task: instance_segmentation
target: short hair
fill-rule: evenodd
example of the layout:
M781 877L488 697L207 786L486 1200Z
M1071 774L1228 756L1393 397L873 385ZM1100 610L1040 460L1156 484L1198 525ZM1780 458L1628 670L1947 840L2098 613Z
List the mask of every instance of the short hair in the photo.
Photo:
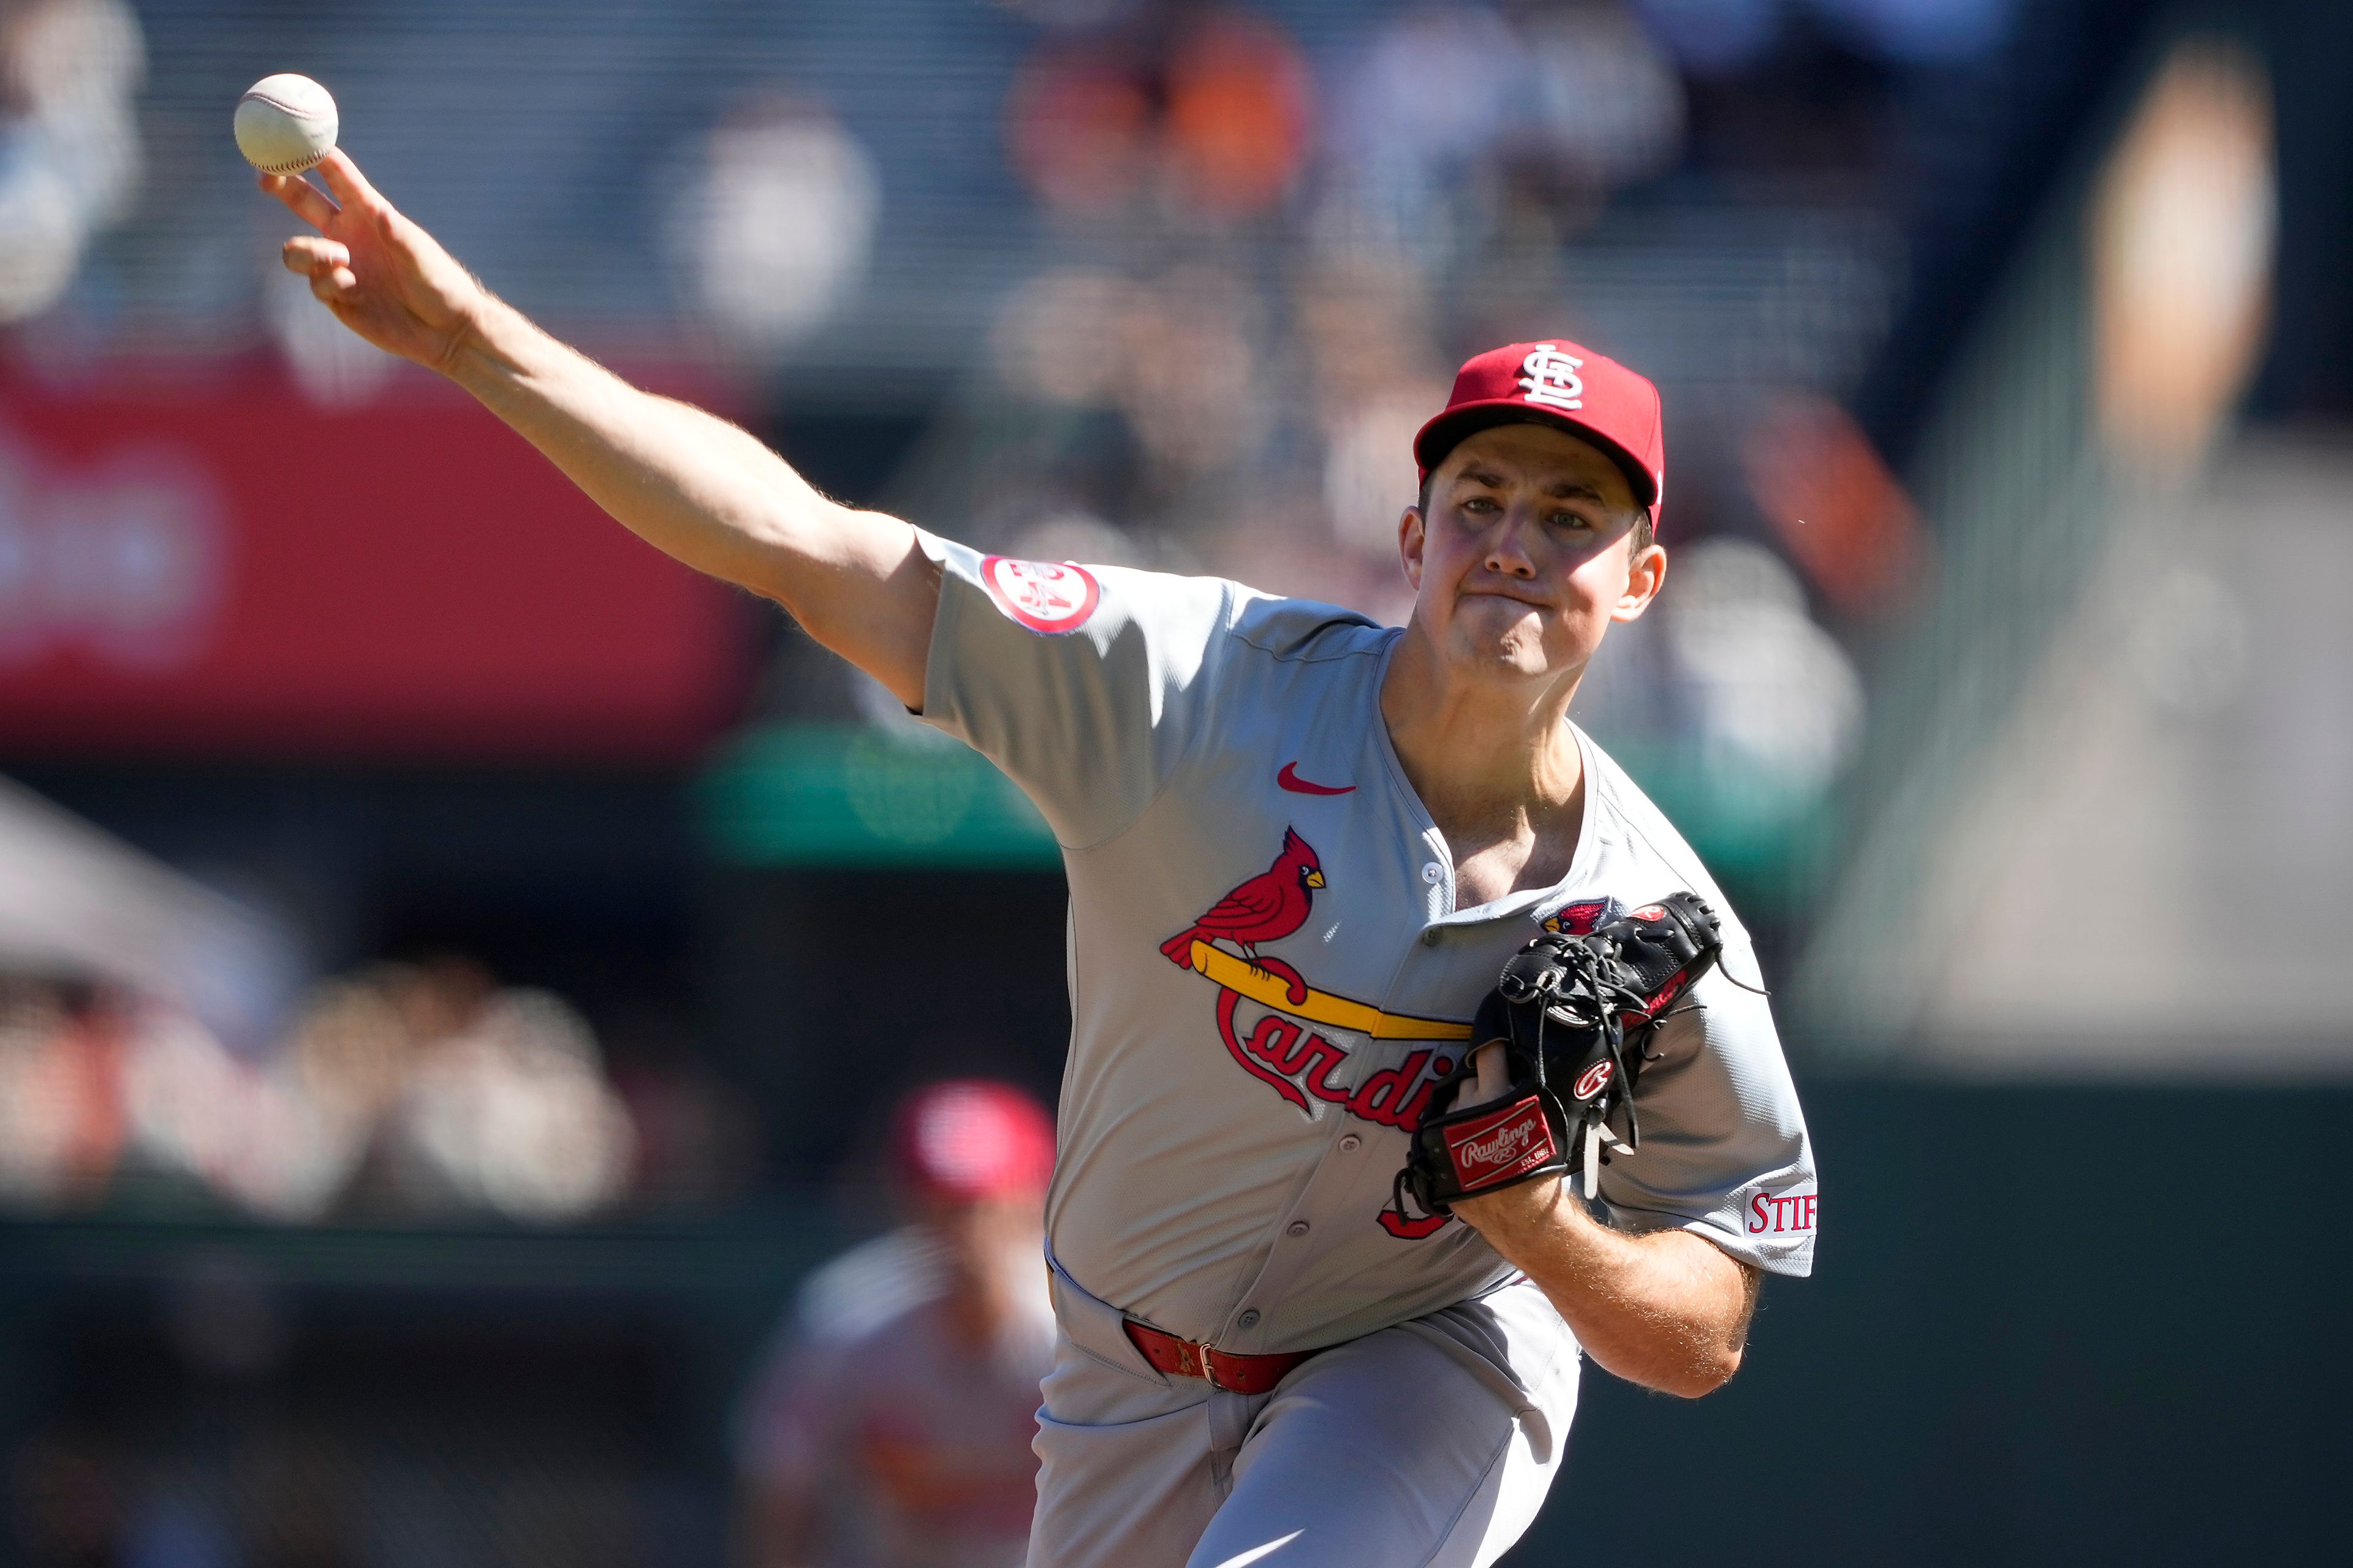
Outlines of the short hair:
M1654 522L1651 507L1638 506L1635 524L1631 531L1630 557L1640 554L1654 542ZM1416 507L1427 525L1431 485L1436 471L1434 468L1423 473Z

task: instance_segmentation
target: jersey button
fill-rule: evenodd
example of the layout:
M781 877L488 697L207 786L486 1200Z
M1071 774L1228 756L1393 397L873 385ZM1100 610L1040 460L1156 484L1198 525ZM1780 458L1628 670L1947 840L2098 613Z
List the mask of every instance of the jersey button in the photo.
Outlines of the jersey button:
M1422 944L1426 946L1436 946L1440 940L1440 931L1437 927L1427 928L1422 933L1420 940Z
M1261 1313L1254 1309L1242 1312L1238 1321L1240 1327L1245 1330L1254 1329L1261 1321Z
M1442 867L1434 861L1425 863L1421 869L1422 880L1434 887L1443 881L1445 873Z
M1357 1134L1350 1133L1344 1136L1338 1142L1338 1149L1344 1152L1352 1152L1361 1146L1362 1140Z
M1293 1222L1285 1227L1285 1235L1294 1239L1306 1236L1311 1228L1309 1221L1302 1219Z

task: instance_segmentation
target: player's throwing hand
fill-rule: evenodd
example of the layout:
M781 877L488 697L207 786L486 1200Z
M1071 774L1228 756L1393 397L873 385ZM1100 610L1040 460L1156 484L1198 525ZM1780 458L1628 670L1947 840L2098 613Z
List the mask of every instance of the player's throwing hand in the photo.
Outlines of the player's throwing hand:
M309 278L312 292L345 326L381 349L436 370L448 371L487 295L480 286L431 236L398 212L369 184L344 151L334 149L317 166L333 198L298 176L261 174L260 186L320 231L319 235L290 237L281 250L287 269Z

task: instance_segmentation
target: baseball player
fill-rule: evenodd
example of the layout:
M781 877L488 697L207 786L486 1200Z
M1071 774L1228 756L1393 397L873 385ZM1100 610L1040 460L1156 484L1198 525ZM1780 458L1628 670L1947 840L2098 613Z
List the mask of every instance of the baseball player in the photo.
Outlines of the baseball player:
M1214 580L985 556L896 519L833 503L745 433L689 406L638 392L538 331L392 208L340 151L321 165L330 195L295 179L263 183L321 232L288 241L284 259L347 326L470 390L635 532L690 564L771 597L925 720L981 750L1031 795L1066 849L1072 1029L1045 1227L1059 1341L1042 1387L1033 1564L1484 1564L1524 1531L1563 1458L1583 1358L1649 1388L1697 1396L1736 1371L1761 1272L1808 1273L1818 1212L1812 1156L1746 937L1683 838L1566 713L1608 626L1641 615L1668 573L1652 529L1664 471L1659 397L1649 381L1569 342L1517 344L1472 359L1416 443L1423 489L1399 520L1398 552L1418 596L1405 628ZM1571 1172L1558 1077L1530 1079L1517 1009L1507 1045L1470 1037L1535 938L1632 951L1706 900L1719 913L1693 962L1638 996L1620 968L1577 968L1576 984L1620 1009L1638 1115ZM1463 1137L1441 1182L1411 1134L1441 1099L1448 1115L1500 1104L1492 1132Z
M1042 1197L1052 1162L1052 1123L1041 1107L1010 1085L958 1079L920 1089L898 1108L892 1122L891 1173L910 1223L836 1259L809 1278L787 1329L748 1398L738 1442L748 1568L1018 1568L1026 1552L1035 1496L1034 1416L1039 1382L1050 1364L1056 1334L1039 1252Z

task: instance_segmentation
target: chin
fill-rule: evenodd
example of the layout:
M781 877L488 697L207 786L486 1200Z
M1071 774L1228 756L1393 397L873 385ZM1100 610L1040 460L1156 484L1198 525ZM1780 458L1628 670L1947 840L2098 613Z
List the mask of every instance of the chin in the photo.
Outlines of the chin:
M1454 639L1452 662L1463 672L1485 679L1514 681L1542 678L1551 673L1552 667L1539 642L1520 636L1461 635Z

